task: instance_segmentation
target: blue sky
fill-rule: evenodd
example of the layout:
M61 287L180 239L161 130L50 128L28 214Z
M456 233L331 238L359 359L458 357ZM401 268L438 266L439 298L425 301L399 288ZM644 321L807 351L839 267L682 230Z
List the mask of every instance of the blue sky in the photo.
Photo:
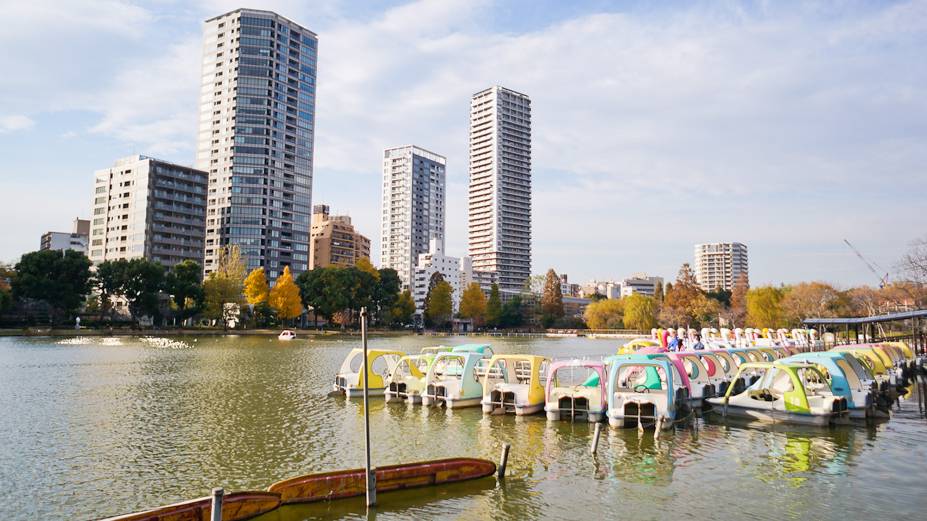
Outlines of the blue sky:
M883 268L891 271L910 241L925 234L927 167L927 2L709 2L701 3L480 1L361 2L276 0L245 5L277 11L320 35L314 203L330 203L334 212L349 213L378 250L380 157L384 147L413 143L448 156L448 251L457 256L466 252L467 129L470 94L495 83L529 94L533 99L534 272L552 267L578 281L621 277L641 271L673 278L680 264L691 260L694 242L735 240L749 245L752 283L823 280L846 286L877 281L841 240L847 238ZM0 1L8 23L0 36L0 127L1 261L11 261L36 248L44 230L67 230L73 217L89 215L92 172L125 155L142 153L186 164L193 163L202 20L243 5L225 1Z

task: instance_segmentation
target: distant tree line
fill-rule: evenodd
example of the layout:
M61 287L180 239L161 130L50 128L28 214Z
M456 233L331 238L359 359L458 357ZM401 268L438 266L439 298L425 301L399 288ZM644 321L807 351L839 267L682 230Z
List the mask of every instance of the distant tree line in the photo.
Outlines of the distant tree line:
M322 268L303 273L294 279L287 266L271 288L262 267L248 272L237 245L221 250L216 268L203 280L203 268L194 261L184 261L168 269L161 264L143 259L103 261L94 268L84 254L74 251L39 251L25 254L14 267L0 266L0 315L19 314L27 322L40 322L54 325L73 321L76 316L93 317L97 323L114 323L129 317L135 322L147 317L154 324L164 325L171 321L180 325L196 317L225 326L233 320L249 327L268 327L289 323L307 311L316 322L320 319L344 328L356 326L360 307L368 307L373 324L400 326L411 323L415 305L409 292L400 293L399 275L392 269L377 270L365 258L357 266Z
M249 327L270 327L291 322L306 313L316 325L322 321L344 328L357 326L360 308L367 307L372 325L384 327L407 327L413 323L416 305L410 290L400 291L401 284L395 269L376 269L365 258L355 266L319 268L300 274L295 280L287 267L271 288L262 267L248 272L237 246L222 249L216 268L203 280L201 265L187 260L167 269L160 264L141 259L105 261L94 268L82 252L45 250L26 254L13 266L0 265L0 318L20 317L19 321L58 324L71 321L80 313L103 323L115 322L127 314L114 306L120 303L134 321L147 316L154 324L184 323L197 318L224 325L233 320ZM497 285L493 284L487 295L476 282L462 289L457 317L471 320L476 328L571 327L648 330L654 327L697 327L712 326L798 327L805 318L823 316L867 316L902 308L927 308L927 237L913 242L899 265L902 278L878 288L863 286L843 290L823 282L750 288L745 276L737 280L732 290L705 291L698 286L692 267L683 263L674 282L657 285L654 297L636 294L619 299L596 298L587 306L581 318L566 316L559 278L553 268L544 275L530 277L522 291L503 302ZM431 277L422 312L426 327L446 330L454 317L452 287L439 273Z
M842 290L823 282L804 282L791 285L750 287L744 275L737 280L732 291L720 289L706 292L699 287L689 264L683 264L675 281L659 288L654 297L635 294L619 299L599 300L588 305L583 316L588 328L625 328L645 331L655 327L716 327L723 323L730 327L800 327L805 318L867 316L893 311L899 308L927 308L927 287L921 282L909 280L895 282L880 288L864 286Z

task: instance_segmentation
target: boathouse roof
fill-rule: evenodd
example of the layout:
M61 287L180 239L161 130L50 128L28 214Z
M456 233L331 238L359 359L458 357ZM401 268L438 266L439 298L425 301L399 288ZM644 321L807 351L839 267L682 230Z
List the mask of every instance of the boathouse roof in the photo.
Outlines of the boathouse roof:
M803 323L808 326L829 325L852 325L899 321L912 319L927 318L927 309L891 313L882 315L863 317L839 318L812 318L804 319Z

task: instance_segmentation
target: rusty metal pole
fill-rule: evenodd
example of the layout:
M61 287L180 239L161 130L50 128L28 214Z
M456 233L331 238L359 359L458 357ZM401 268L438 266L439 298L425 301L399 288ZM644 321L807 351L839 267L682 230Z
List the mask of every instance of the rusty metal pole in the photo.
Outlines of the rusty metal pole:
M364 384L363 394L366 458L365 458L366 492L366 504L368 508L376 505L376 478L375 471L371 465L371 446L370 431L369 408L369 369L367 338L367 308L362 306L360 314L362 343L363 345L363 366L364 376L363 380Z

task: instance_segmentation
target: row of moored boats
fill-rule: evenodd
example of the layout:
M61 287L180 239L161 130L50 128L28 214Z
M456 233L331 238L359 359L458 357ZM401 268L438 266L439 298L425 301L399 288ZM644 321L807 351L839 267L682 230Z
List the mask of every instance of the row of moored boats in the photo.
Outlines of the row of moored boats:
M380 349L368 349L368 394L394 402L451 409L480 406L485 414L531 415L545 411L549 420L608 421L613 427L668 427L688 417L694 409L703 408L725 416L767 421L825 425L845 419L888 418L893 403L905 393L917 364L914 352L903 341L841 346L817 352L796 343L776 342L746 347L724 347L709 340L704 350L667 351L657 339L637 339L621 346L614 355L599 359L555 359L529 354L495 354L489 344L426 347L416 354ZM363 349L353 349L346 358L334 380L334 389L351 398L363 395Z

